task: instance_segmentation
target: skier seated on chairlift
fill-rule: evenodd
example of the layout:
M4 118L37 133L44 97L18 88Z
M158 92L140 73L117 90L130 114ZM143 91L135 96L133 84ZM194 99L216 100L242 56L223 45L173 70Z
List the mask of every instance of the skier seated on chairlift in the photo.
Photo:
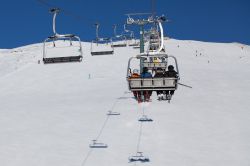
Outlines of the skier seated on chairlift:
M130 78L134 79L132 78L140 78L139 70L138 69L134 69L130 77ZM141 102L141 95L140 91L133 91L134 96L137 101L140 102Z
M148 73L148 68L147 67L143 67L143 70L141 74L141 78L152 78L152 75L149 71ZM143 91L144 100L147 101L151 100L150 99L151 94L152 96L152 91Z
M161 68L157 68L155 72L156 72L154 76L154 78L161 78L165 77L165 74L163 69ZM159 99L163 99L163 97L166 92L162 90L157 90L156 92Z
M157 50L157 46L155 45L151 45L149 50L151 51L156 50Z
M177 78L178 77L178 73L174 70L174 66L173 65L169 65L168 67L168 71L166 71L164 75L166 76L164 77L174 78L172 77ZM174 90L172 90L168 91L170 90L166 91L166 94L167 96L170 95L170 97L174 94Z

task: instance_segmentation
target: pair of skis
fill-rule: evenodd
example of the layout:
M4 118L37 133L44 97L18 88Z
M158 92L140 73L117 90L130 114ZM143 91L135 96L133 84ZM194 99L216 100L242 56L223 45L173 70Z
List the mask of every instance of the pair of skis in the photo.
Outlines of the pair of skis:
M136 97L135 95L135 99L139 102L137 103L147 102L151 102L152 100L151 101L150 96L147 92L144 96L142 91L140 96L139 94L138 96L138 93Z
M159 96L158 94L158 99L156 100L160 101L164 101L164 100L168 101L169 104L172 97L172 95L170 94L165 95L167 94L160 94Z

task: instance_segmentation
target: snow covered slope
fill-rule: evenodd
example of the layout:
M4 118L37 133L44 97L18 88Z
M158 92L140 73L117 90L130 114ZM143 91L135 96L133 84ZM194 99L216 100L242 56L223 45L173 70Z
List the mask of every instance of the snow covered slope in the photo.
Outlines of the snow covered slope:
M38 44L7 50L0 50L0 166L118 166L135 165L128 162L128 157L135 154L137 150L142 151L151 161L147 163L135 163L139 165L163 166L167 165L176 166L250 166L250 106L249 101L250 77L250 47L236 43L225 44L221 43L207 43L195 41L183 41L171 39L165 42L167 52L177 57L179 63L181 82L190 85L192 89L179 86L170 104L157 101L154 92L152 102L138 105L131 93L127 91L126 74L127 62L130 57L135 55L139 52L130 48L116 48L114 56L90 56L90 47L89 43L83 43L84 53L83 63L45 65L36 63L42 56L42 45ZM101 142L108 144L108 149L90 149L89 145L93 139L97 139ZM143 110L154 121L142 124L138 122ZM106 116L109 109L122 114L119 116ZM65 56L67 51L57 52ZM141 127L141 133L140 142L138 141Z

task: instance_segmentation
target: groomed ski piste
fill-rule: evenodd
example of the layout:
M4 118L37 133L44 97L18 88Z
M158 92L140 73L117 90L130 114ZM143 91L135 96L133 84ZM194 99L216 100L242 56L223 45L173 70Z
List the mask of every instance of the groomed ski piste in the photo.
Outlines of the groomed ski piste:
M36 44L13 49L0 50L0 166L126 166L130 165L173 166L250 166L250 92L250 46L237 43L211 43L195 41L187 41L171 39L165 41L166 52L178 59L180 74L180 82L192 86L192 89L180 85L169 103L165 101L158 101L154 91L151 102L139 104L128 90L126 78L127 63L129 58L138 54L139 50L128 47L124 48L115 48L115 55L105 56L90 56L90 43L83 42L83 61L79 63L67 63L46 65L42 63L38 64L38 60L42 60L42 44ZM137 151L149 158L150 162L129 162L129 157L136 155ZM106 144L108 148L89 148L93 140ZM148 122L139 122L138 119L142 117L143 112L154 121ZM57 55L68 56L72 51L59 49ZM107 115L110 111L120 114L118 115Z

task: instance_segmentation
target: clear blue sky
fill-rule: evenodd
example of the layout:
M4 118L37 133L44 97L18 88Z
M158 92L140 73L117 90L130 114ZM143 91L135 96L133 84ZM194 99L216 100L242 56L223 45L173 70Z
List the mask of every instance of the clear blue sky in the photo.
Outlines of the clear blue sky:
M164 28L167 35L173 38L218 42L239 42L250 45L250 0L156 0L157 15L165 14L172 22L166 23ZM112 25L117 24L122 25L125 21L125 13L138 12L151 12L151 0L43 0L55 7L61 8L66 12L62 12L58 17L57 31L60 33L74 33L80 36L83 41L90 41L95 35L93 24L96 20L101 23L101 36L112 36ZM52 16L48 12L49 7L38 2L38 0L1 0L0 13L0 18L1 24L0 31L1 35L0 44L0 48L12 48L29 44L42 42L47 36L52 35ZM120 27L118 34L122 29Z

